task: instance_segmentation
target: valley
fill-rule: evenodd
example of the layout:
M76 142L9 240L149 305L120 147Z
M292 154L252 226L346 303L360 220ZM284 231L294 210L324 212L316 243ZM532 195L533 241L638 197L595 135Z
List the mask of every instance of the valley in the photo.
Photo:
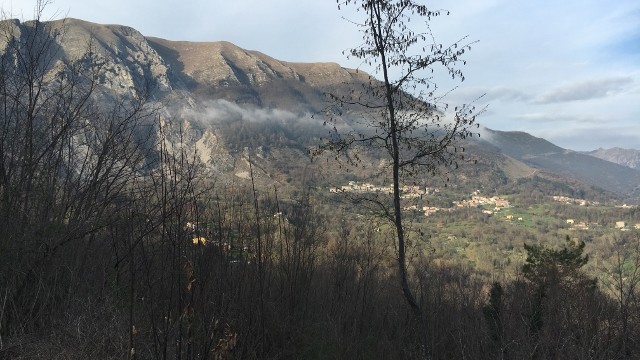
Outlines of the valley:
M0 23L0 156L0 358L257 359L558 358L632 358L640 353L640 344L630 340L640 336L640 291L640 174L631 151L584 153L562 148L525 132L492 130L479 125L473 116L460 123L464 131L446 121L446 107L425 102L403 91L386 98L413 109L398 112L405 137L399 150L385 106L361 100L381 91L381 81L358 69L345 68L335 63L290 63L225 42L172 41L144 35L129 26L95 24L76 19L23 22L9 18ZM466 104L453 118L465 118Z
M517 277L526 258L525 243L559 247L566 236L586 242L585 252L590 255L591 262L585 267L594 277L606 279L611 276L608 266L614 261L613 257L618 242L625 242L640 236L640 208L636 205L619 204L614 201L600 202L559 195L546 194L534 200L522 194L500 195L483 195L479 190L466 194L446 188L435 188L415 186L404 186L402 196L405 200L404 211L416 236L415 242L433 261L467 267L490 280L495 278L512 279ZM329 201L340 202L345 199L358 199L358 195L375 194L389 195L392 190L388 187L351 181L345 185L329 188ZM363 212L360 216L371 215Z

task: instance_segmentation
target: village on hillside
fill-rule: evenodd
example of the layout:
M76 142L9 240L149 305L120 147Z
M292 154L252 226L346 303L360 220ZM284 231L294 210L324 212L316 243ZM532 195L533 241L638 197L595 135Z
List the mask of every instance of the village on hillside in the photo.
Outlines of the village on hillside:
M482 213L491 216L498 214L501 210L511 208L509 200L499 196L488 196L482 195L479 189L470 194L470 199L452 201L452 207L447 208L432 206L422 206L415 204L404 207L404 211L420 211L427 217L437 212L442 211L450 212L462 208L481 208ZM328 190L333 194L346 193L357 193L361 194L368 193L392 194L393 190L391 186L379 186L369 183L359 183L356 181L349 181L347 185L343 185L338 187L332 187ZM425 196L439 193L440 189L428 187L421 187L417 185L404 185L401 189L401 198L406 199L421 199ZM551 198L557 202L569 205L590 206L600 206L600 202L574 198L561 195L556 195ZM585 221L567 218L563 220L568 226L570 230L588 230L592 227L602 225L594 224L590 224ZM628 231L632 229L640 230L640 223L631 224L624 221L616 221L613 228L622 231ZM516 217L511 214L504 214L505 221L522 221L524 220L521 216ZM615 207L627 209L632 208L633 206L624 204Z
M484 213L491 215L502 209L511 207L508 200L497 196L490 197L481 195L479 190L476 190L469 200L453 201L453 207L449 208L444 208L432 206L425 206L411 205L404 208L405 211L422 211L425 216L429 216L439 211L452 211L458 208L470 208L482 206L494 206L493 210L483 210ZM392 194L393 190L391 186L377 186L370 183L361 184L355 181L349 181L349 184L338 187L332 187L329 189L330 193L371 193ZM435 194L440 192L439 188L421 187L417 185L404 185L401 189L401 198L406 199L415 199L422 198L427 195Z

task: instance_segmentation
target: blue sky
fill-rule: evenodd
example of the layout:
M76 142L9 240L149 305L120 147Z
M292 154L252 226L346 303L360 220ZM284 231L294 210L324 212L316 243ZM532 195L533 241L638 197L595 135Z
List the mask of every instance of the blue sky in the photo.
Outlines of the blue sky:
M601 147L620 147L640 149L640 0L565 0L561 2L549 0L433 0L426 4L451 11L450 16L439 17L431 23L436 39L446 44L466 35L479 42L468 55L464 83L456 84L441 80L441 89L447 89L459 85L446 99L453 105L468 102L481 94L486 94L482 100L489 104L488 110L479 120L482 125L497 130L521 130L549 140L560 146L576 150L591 150ZM68 16L99 23L128 25L147 35L173 40L210 41L226 40L247 49L260 51L281 60L310 62L330 60L351 68L362 65L344 58L341 51L361 43L357 29L342 17L357 20L357 14L348 10L338 11L335 0L109 0L56 0L47 5L45 18ZM23 19L32 18L34 1L18 0L2 0L4 14Z

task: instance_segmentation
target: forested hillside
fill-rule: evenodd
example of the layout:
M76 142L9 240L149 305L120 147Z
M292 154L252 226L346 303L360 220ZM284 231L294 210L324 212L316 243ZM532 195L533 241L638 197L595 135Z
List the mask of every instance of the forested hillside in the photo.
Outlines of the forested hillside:
M6 20L0 23L0 354L1 359L460 359L615 359L640 357L640 305L637 286L640 281L640 214L637 206L621 206L611 193L549 173L490 147L469 143L472 160L453 173L449 181L426 177L402 189L406 202L408 277L425 319L417 318L401 296L393 228L365 204L386 197L386 183L370 184L362 189L379 188L376 199L351 190L387 163L376 151L364 155L372 166L348 173L341 163L310 157L308 144L317 144L327 132L320 119L308 117L327 88L340 92L369 81L368 75L331 64L288 64L257 53L248 53L227 43L211 44L185 55L186 44L145 38L129 27L94 26L75 20L52 22ZM208 65L210 48L221 48L219 63ZM468 206L475 196L494 197L493 203ZM592 232L568 225L568 218L592 226ZM553 195L569 197L585 204L557 202ZM255 72L239 71L240 59ZM510 204L496 211L496 200ZM198 66L211 66L210 72L198 72Z

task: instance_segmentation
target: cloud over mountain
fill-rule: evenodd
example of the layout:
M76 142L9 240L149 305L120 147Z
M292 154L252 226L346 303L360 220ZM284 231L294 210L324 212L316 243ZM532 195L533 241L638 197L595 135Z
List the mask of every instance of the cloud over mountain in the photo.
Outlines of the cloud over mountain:
M635 81L630 77L612 77L607 78L577 82L554 88L542 94L536 101L536 103L543 104L562 102L568 102L601 98L624 91Z

